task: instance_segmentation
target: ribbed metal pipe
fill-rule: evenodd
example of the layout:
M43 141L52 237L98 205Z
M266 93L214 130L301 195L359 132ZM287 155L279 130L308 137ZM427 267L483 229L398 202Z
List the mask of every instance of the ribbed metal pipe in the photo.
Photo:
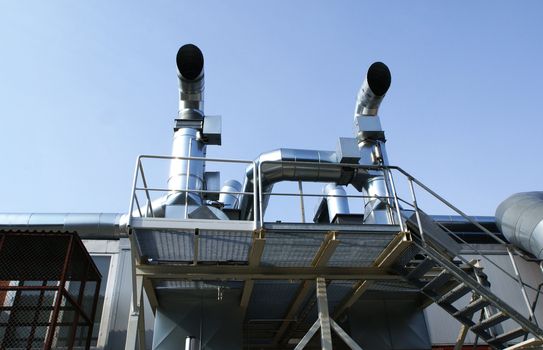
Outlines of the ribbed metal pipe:
M117 239L127 236L127 215L118 213L0 213L0 230L26 231L73 232L77 232L82 239Z
M524 192L512 195L500 204L495 212L496 222L498 227L509 242L539 258L543 258L543 192Z

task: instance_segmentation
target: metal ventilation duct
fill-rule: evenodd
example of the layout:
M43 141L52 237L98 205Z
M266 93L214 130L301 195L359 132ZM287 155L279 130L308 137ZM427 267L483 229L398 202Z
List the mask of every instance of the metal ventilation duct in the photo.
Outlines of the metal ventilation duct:
M359 91L357 98L355 109L355 116L359 116L366 115L373 116L377 115L379 106L390 86L391 82L391 73L387 66L381 62L374 62L369 68L365 79Z
M324 182L334 182L340 184L349 184L355 176L353 169L327 166L323 164L338 163L336 152L328 151L307 150L295 149L278 149L273 151L261 154L255 161L258 167L260 165L262 184L262 192L267 193L271 192L275 183L283 181L301 181ZM249 219L253 217L252 195L246 194L240 197L239 207L242 219ZM247 168L246 176L243 188L243 192L248 193L252 193L254 184L254 174L252 166ZM263 195L262 203L264 212L267 206L269 199L269 195Z
M543 192L525 192L512 195L500 204L497 209L495 214L497 226L509 242L530 253L539 258L543 258Z
M127 215L114 213L12 213L4 213L0 215L0 230L27 231L38 231L45 232L50 231L59 232L77 232L82 239L117 239L127 236Z
M206 146L202 139L199 129L200 129L204 118L203 108L204 78L204 59L202 53L198 47L192 44L188 44L181 47L177 54L176 60L179 82L180 97L179 102L179 113L175 129L172 152L172 156L185 157L205 157L206 151ZM205 164L203 160L172 160L169 173L168 188L173 191L184 190L202 190L204 186L204 180ZM170 193L167 204L191 204L201 205L202 199L198 193L189 193L187 201L184 194L176 193Z

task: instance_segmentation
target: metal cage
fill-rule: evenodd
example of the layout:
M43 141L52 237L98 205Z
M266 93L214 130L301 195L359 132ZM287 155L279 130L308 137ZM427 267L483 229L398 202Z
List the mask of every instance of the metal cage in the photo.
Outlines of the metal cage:
M94 319L100 289L101 275L77 234L73 233L29 232L0 232L0 349L90 349Z

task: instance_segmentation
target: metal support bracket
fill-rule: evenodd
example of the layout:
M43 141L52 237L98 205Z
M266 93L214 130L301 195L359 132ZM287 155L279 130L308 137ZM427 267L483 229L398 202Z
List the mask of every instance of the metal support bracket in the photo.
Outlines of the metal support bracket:
M316 280L316 288L318 311L318 318L308 331L300 341L295 348L295 350L301 350L306 346L319 329L321 330L321 346L322 350L333 350L332 343L331 330L332 328L351 350L363 350L334 320L330 318L328 310L328 304L326 288L326 282L324 278L318 277Z

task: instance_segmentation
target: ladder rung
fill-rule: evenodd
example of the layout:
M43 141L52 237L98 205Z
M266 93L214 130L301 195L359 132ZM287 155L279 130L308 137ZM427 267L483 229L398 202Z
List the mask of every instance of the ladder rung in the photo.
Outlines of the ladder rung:
M422 289L426 292L426 291L437 292L437 290L446 284L450 280L452 276L446 271L443 271L424 286Z
M452 315L455 317L467 317L471 318L472 315L477 311L489 305L489 301L483 298L480 297L473 301L464 308Z
M501 312L498 312L485 319L471 328L471 330L475 332L492 327L510 318L505 314Z
M431 259L427 258L420 263L419 263L417 267L415 267L411 272L410 271L406 277L409 280L417 280L423 276L427 272L435 266L435 264Z
M525 329L521 328L518 328L513 330L495 337L488 340L487 339L487 343L500 345L524 335L528 333Z
M471 291L469 287L462 283L447 293L437 300L438 305L439 304L444 303L452 303L457 300L459 299Z

